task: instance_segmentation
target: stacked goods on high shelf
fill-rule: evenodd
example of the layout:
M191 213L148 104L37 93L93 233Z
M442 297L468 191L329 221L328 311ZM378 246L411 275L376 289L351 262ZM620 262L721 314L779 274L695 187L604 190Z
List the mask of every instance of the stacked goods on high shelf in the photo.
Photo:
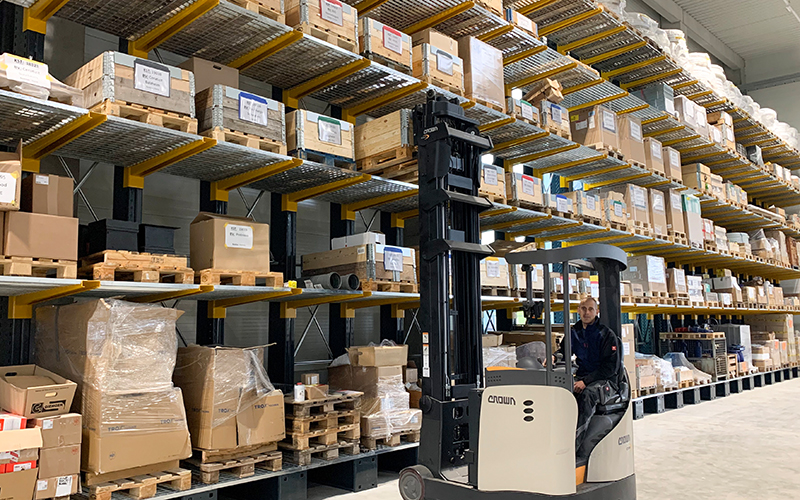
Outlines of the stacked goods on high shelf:
M241 91L235 87L216 84L197 93L196 104L199 131L201 135L262 150L283 154L287 153L284 107L283 103Z
M354 128L354 154L357 169L363 172L380 176L385 178L417 183L418 171L413 136L411 110L407 109L401 109L387 115L369 121Z
M645 145L643 136L641 120L632 114L628 113L617 117L619 149L625 161L632 165L643 168L647 168L647 156L645 150Z
M664 168L666 177L672 181L682 183L682 166L680 152L670 147L662 147L662 158L664 162Z
M731 115L723 111L708 114L707 119L708 123L718 131L719 138L716 142L721 146L732 152L736 153L736 147L734 123Z
M568 218L572 218L572 214L574 213L574 206L571 198L564 194L543 193L543 201L548 213L562 217Z
M668 158L665 162L662 143L656 139L651 137L644 138L644 148L645 166L649 171L668 177L670 174L667 172Z
M572 134L570 124L570 117L567 108L548 100L543 100L541 103L540 113L541 127L553 134L567 139L572 141Z
M352 52L358 52L358 27L357 23L358 15L356 9L337 0L284 0L285 23L297 30Z
M416 264L415 249L386 245L383 234L368 232L330 240L332 250L311 254L307 254L302 257L303 277L311 277L334 273L344 276L350 274L356 275L360 281L360 288L365 291L386 291L416 293L417 289Z
M659 190L650 188L649 190L650 212L650 217L653 229L653 237L664 239L668 239L667 204L665 193Z
M605 152L622 160L619 142L617 114L613 111L603 106L598 105L569 113L569 120L571 131L571 138L576 142L593 148L601 152Z
M283 285L283 274L278 272L270 272L270 253L269 224L257 223L248 218L226 216L217 214L201 212L190 225L190 256L191 266L196 272L196 282L209 285L228 284L249 286L260 285L272 287L279 287Z
M495 202L505 204L506 202L506 197L505 172L503 167L485 164L482 167L482 172L479 190L479 194Z
M190 57L177 67L187 70L193 74L194 78L195 95L215 85L221 85L235 88L239 88L239 72L237 69L197 57Z
M459 53L464 65L464 95L469 99L488 107L504 113L506 112L506 99L503 66L503 52L474 37L459 38Z
M560 104L564 99L563 92L563 88L560 82L555 79L545 78L532 84L527 93L523 96L523 100L537 107L543 108L542 105L545 100L553 104Z
M79 107L84 107L83 94L80 90L59 81L50 75L48 65L34 60L7 53L3 53L0 57L0 88L37 98L45 100L50 100L64 103Z
M410 36L402 32L368 17L362 17L359 22L359 32L358 30L360 54L369 59L407 74L411 74L413 65L412 52L412 41Z
M539 127L541 123L539 108L526 100L509 97L506 102L507 113L516 119Z
M716 325L714 328L725 334L726 342L729 352L734 351L742 353L742 360L737 362L737 375L739 376L748 374L755 370L755 366L753 363L753 355L751 337L751 325L724 324Z
M285 18L284 11L284 0L231 0L231 2L248 10L268 17L280 23L284 23Z
M627 205L624 194L616 191L601 191L601 196L603 203L606 220L611 228L624 231L628 231L628 224Z
M66 305L39 307L36 313L36 360L42 366L78 381L78 403L84 424L81 457L81 470L91 498L100 492L134 489L156 489L157 482L178 490L188 489L191 481L190 471L178 468L179 460L191 457L191 445L181 389L173 386L172 377L177 355L176 321L183 312L155 305L140 305L117 300L100 299ZM158 472L156 481L138 477ZM104 483L115 482L111 489Z
M542 181L540 178L516 172L506 172L505 177L506 195L508 204L531 209L539 209L544 206L542 185Z
M326 164L332 166L338 166L350 169L353 165L355 153L354 148L354 126L348 122L336 119L309 111L297 109L288 114L286 121L286 139L289 155Z
M109 51L97 56L64 80L69 84L83 91L85 107L94 111L190 133L197 133L197 121L195 117L195 93L194 76L191 71L120 53Z
M332 389L356 391L363 393L363 399L361 405L361 445L369 449L375 449L378 444L397 446L403 439L414 442L419 442L422 414L421 410L409 408L410 398L403 381L404 366L407 362L408 346L384 345L376 346L350 347L347 354L339 357L328 367L328 381Z
M667 284L666 268L664 258L650 255L644 255L628 258L628 268L620 274L621 280L630 282L631 288L631 297L638 297L638 286L641 286L642 293L641 297L648 297L647 301L654 303L669 303L669 294ZM623 302L633 302L636 300L626 300L625 293L625 288L623 285ZM638 285L635 290L634 285Z
M503 257L496 257L487 257L480 261L480 282L482 295L495 296L509 296L511 293L511 284L509 274L509 265Z
M653 227L651 221L650 200L649 202L650 195L647 188L631 184L627 184L608 188L604 188L599 192L604 193L607 202L619 201L621 197L613 195L609 196L609 192L614 192L622 195L626 211L625 220L628 230L633 234L638 234L644 236L653 236ZM615 217L609 222L615 222L621 224L621 218L616 216L621 205L614 205L606 213Z
M605 225L605 215L603 205L603 201L598 194L581 191L565 193L572 203L572 209L575 214L582 217L584 221L598 225Z
M505 16L505 20L520 28L538 38L538 25L528 17L510 8L506 8L504 12Z
M465 70L463 60L459 56L459 45L455 40L431 29L427 29L412 35L413 76L427 83L432 84L459 95L464 95Z
M282 392L273 387L264 369L264 348L210 347L191 345L179 348L173 380L182 391L187 410L187 420L192 442L193 456L187 462L195 471L202 483L209 484L218 482L220 471L231 472L241 478L254 474L254 468L265 468L269 470L280 470L282 454L277 451L277 442L284 438L284 404Z
M666 205L665 209L667 222L667 232L668 236L674 243L688 246L688 242L685 229L686 225L683 210L683 196L678 190L670 189L665 193L665 201Z

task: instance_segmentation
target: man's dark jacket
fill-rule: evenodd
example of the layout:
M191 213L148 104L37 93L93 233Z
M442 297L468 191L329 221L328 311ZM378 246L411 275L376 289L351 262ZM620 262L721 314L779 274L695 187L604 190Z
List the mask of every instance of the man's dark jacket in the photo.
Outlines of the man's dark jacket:
M572 347L572 353L576 355L578 367L575 380L581 380L587 385L600 380L609 380L617 386L623 377L621 369L622 363L621 341L614 332L600 323L597 317L594 322L585 329L582 322L578 321L571 329ZM559 352L564 353L564 342Z

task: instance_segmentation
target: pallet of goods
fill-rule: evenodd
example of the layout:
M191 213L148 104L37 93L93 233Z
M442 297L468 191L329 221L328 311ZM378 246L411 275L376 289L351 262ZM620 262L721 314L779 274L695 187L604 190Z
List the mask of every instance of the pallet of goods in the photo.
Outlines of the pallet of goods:
M286 122L286 136L289 155L306 160L314 161L328 165L352 169L355 155L354 142L354 126L348 122L336 119L305 110L295 110L287 115Z
M598 105L592 107L570 112L569 117L572 139L576 142L591 147L601 153L623 160L624 159L619 143L617 116L615 112L603 106Z
M284 4L284 0L226 0L257 14L263 15L279 23L285 23Z
M253 148L285 155L287 151L285 125L284 104L279 102L223 85L215 85L198 93L196 99L196 108L200 135Z
M285 23L299 31L320 39L351 52L358 52L358 28L357 23L358 15L356 9L338 0L284 0L285 16Z
M412 49L412 40L410 36L402 32L368 17L362 17L359 22L359 32L358 30L360 54L366 58L403 73L411 75L413 66Z
M539 178L520 173L512 172L505 172L505 179L507 204L535 210L540 210L544 205L541 179Z
M431 84L458 95L464 95L464 66L463 61L459 56L459 50L458 43L453 39L431 29L427 29L412 36L412 44L413 76L427 83Z
M479 194L493 202L506 204L506 197L505 174L504 169L498 166L483 164L482 169L481 181L479 188Z
M366 173L400 181L416 183L418 178L418 172L416 154L416 149L413 143L411 109L401 109L385 116L371 120L355 127L355 157L357 170Z
M459 38L459 55L463 62L464 68L464 97L502 113L506 113L506 99L503 66L503 52L474 37Z
M79 107L84 107L83 93L79 90L56 79L49 74L49 68L47 64L23 57L8 53L3 53L0 57L0 88L7 89L17 93L45 100L49 100Z
M542 128L552 134L556 135L572 141L572 135L570 125L570 118L568 110L564 107L556 103L547 100L541 101L540 116Z
M540 126L541 121L539 109L534 105L525 100L509 97L506 102L507 114L520 121L528 123L535 126Z
M108 51L98 56L68 77L65 82L83 91L85 107L93 111L190 133L197 133L197 121L195 117L195 94L194 75L190 71L117 52Z
M90 256L81 258L80 274L88 279L107 281L126 281L160 283L194 283L194 271L188 267L188 258L180 256L143 253L120 250L107 250Z
M480 262L480 274L481 294L488 296L511 296L511 285L509 275L509 266L506 260L501 257L487 257Z
M193 345L179 349L173 380L183 392L187 407L194 409L186 414L194 451L192 457L182 463L193 471L193 476L205 485L219 482L221 472L241 478L254 475L255 469L280 470L282 455L277 450L277 443L284 438L284 415L283 394L271 384L264 367L264 348L209 347Z

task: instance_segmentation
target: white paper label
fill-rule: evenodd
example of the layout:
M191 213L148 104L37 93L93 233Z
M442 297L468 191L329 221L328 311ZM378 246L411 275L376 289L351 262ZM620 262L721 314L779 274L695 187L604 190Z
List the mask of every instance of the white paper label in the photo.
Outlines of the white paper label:
M263 126L268 126L268 104L266 99L250 94L242 92L239 96L239 117L241 120L257 124Z
M437 56L437 70L441 72L450 76L454 75L453 70L453 57L445 52L441 51L437 51L436 58Z
M557 196L556 199L556 210L560 212L568 212L569 210L568 200L566 197L562 196Z
M624 212L623 211L623 207L622 203L618 201L614 201L613 203L613 207L614 215L617 217L622 217Z
M735 140L733 128L729 126L725 126L726 135L726 139L731 142L734 142Z
M624 356L628 356L631 354L630 349L630 342L623 342L623 352Z
M483 172L484 170L484 183L487 185L498 186L498 179L497 170L492 167L484 167Z
M642 142L643 138L642 137L642 132L641 125L633 120L629 121L630 131L632 139L638 142Z
M522 193L532 196L534 195L534 182L532 178L528 176L523 175L521 178L522 184Z
M653 211L664 212L665 210L664 202L664 198L663 194L659 193L654 193L652 199L653 207Z
M651 154L654 158L658 160L662 160L662 149L661 145L657 142L656 141L652 141L650 142L651 150Z
M159 95L166 97L170 97L170 73L168 68L154 63L144 63L138 60L134 62L134 88L143 91Z
M647 209L646 191L642 188L632 187L633 195L633 203L635 208L643 210Z
M675 150L670 150L669 155L670 163L671 167L676 168L680 168L681 164L680 158L680 154Z
M591 113L588 117L586 121L587 124L589 129L592 130L595 128L595 117L594 113Z
M575 127L576 131L578 131L586 129L588 125L588 120L585 120L581 121L575 122Z
M38 480L37 483L37 491L43 491L47 489L48 481L44 480Z
M13 472L17 472L25 470L29 470L33 468L33 466L31 462L23 462L25 463L21 463L13 464Z
M720 296L724 305L731 305L731 301L732 297L731 294L725 293L721 293Z
M494 278L500 278L500 272L499 259L487 258L486 261L486 271L487 277Z
M676 193L670 193L672 209L674 210L681 211L682 211L682 206L681 195Z
M333 23L343 27L343 4L337 0L320 0L320 15L322 19Z
M252 226L229 224L225 224L225 248L253 249L253 230Z
M526 16L518 13L517 18L517 23L519 27L532 33L534 32L533 27L532 20Z
M57 483L55 496L58 497L66 496L70 495L72 488L72 484L73 478L70 474L69 476L64 476L57 478Z
M521 114L523 118L533 120L534 116L534 107L530 104L525 101L520 101Z
M384 246L384 254L383 262L385 271L392 271L403 272L403 255L402 250L398 248Z
M53 427L53 421L51 420L44 420L43 423L43 429L45 430L52 429Z
M0 172L0 203L10 204L15 202L16 198L17 178L16 173L6 172Z
M402 36L401 32L387 26L384 26L382 30L383 40L383 46L388 49L401 55L403 54L403 49Z
M318 122L318 137L320 141L333 144L340 145L342 144L341 124L336 120L323 117L319 117Z
M664 260L659 258L647 257L648 277L650 282L659 283L666 283Z
M49 176L45 175L40 175L36 174L35 177L35 184L40 185L49 185Z
M19 82L27 83L42 87L49 89L51 88L51 84L48 78L48 67L46 64L9 54L4 54L0 68L5 67L7 79Z
M10 460L14 458L15 458L12 452L8 451L4 452L0 452L0 460ZM7 430L14 430L12 429L4 429Z
M595 211L596 209L596 199L595 197L591 195L587 195L586 198L586 205L588 210L591 211Z
M560 107L555 105L554 105L552 106L551 107L551 117L555 124L560 124L562 121L562 112Z
M610 111L603 110L602 115L602 127L607 130L611 132L616 132L616 114Z
M717 128L716 127L712 127L712 131L713 139L714 142L718 143L722 142L722 135L721 131Z

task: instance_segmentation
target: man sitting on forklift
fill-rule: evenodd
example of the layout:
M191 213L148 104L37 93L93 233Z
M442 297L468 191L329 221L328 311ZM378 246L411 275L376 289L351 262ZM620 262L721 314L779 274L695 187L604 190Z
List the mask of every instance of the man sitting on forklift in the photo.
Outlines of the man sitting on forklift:
M579 303L580 321L571 327L572 350L577 359L577 368L573 390L578 404L578 415L576 437L576 450L580 449L591 419L594 415L598 405L602 405L617 395L623 375L620 342L615 332L600 323L598 316L598 303L594 298L588 297ZM564 355L562 343L561 355Z

